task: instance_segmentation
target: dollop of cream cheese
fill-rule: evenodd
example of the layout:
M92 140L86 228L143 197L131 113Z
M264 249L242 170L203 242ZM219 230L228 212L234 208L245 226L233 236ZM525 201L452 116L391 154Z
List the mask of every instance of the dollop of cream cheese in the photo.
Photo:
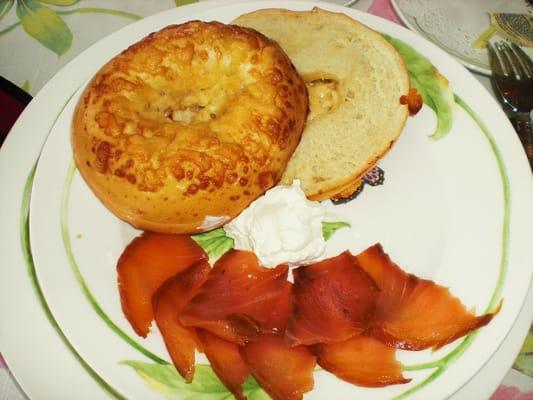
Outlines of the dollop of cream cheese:
M246 250L254 252L264 266L273 267L286 262L292 266L304 265L324 259L326 252L326 244L322 231L322 221L332 218L324 204L308 200L300 187L300 182L296 179L291 186L277 186L269 190L261 197L256 200L236 218L224 226L225 233L234 240L236 249Z

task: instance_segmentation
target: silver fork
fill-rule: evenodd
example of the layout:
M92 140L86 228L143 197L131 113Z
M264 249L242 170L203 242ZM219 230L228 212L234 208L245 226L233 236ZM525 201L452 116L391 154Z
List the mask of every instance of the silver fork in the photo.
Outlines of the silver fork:
M493 83L508 116L517 132L519 137L526 152L530 165L533 171L533 124L532 120L533 114L533 62L521 48L514 43L498 42L494 44L489 43L487 47L493 76Z

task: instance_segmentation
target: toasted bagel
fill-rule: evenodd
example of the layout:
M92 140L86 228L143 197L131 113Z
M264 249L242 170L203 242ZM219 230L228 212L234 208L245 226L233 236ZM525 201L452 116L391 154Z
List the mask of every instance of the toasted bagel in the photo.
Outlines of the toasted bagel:
M252 29L211 22L192 21L183 24L170 26L149 35L115 57L100 70L87 86L75 110L72 132L72 144L75 162L82 176L101 202L118 217L140 229L164 233L196 233L216 228L237 215L251 202L279 181L288 161L300 139L308 109L306 86L287 56L278 44Z
M314 200L347 197L356 189L361 178L376 162L386 154L402 132L408 113L407 107L400 104L400 96L408 94L409 82L407 70L397 51L378 33L346 15L314 8L310 11L299 12L280 9L264 9L240 16L232 23L253 28L278 42L288 55L305 81L309 91L310 111L302 138L283 175L281 183L288 184L298 178L307 197Z

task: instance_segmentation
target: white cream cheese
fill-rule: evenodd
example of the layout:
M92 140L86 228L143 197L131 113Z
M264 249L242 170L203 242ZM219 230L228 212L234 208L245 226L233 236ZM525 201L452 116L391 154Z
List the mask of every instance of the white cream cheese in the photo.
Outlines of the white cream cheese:
M236 218L224 227L226 234L234 240L236 249L247 250L254 252L264 266L274 267L283 263L288 263L293 266L307 264L321 260L325 258L326 244L322 232L322 221L332 218L326 207L321 203L308 200L300 187L300 182L296 179L291 186L277 186L266 192L263 196L256 200Z

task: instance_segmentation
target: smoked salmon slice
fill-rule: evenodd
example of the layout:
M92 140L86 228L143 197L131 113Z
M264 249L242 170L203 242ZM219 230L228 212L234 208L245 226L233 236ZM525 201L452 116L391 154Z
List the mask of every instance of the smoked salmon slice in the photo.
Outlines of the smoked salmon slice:
M292 304L292 290L293 284L287 281L279 297L278 301L271 311L270 314L263 324L261 331L262 333L283 336L285 332L288 320L290 315Z
M380 245L376 244L355 257L363 269L373 278L380 290L376 305L375 316L369 331L372 336L382 341L386 344L400 349L413 350L419 350L430 348L437 349L476 329L488 324L493 317L498 311L476 317L472 312L467 311L465 306L445 288L431 281L419 278L402 270L391 261Z
M183 271L197 261L207 259L207 253L188 236L182 235L167 235L151 233L144 233L135 239L124 250L117 263L118 283L122 309L127 319L136 333L143 337L147 337L153 317L152 297L156 291L166 280Z
M317 361L320 366L340 378L355 385L369 387L380 387L395 384L407 383L411 380L404 378L402 366L396 359L396 349L386 345L374 338L359 335L342 342L326 344L320 344L313 346L313 350L318 357Z
M183 327L178 320L178 314L206 280L211 269L209 264L205 259L194 264L183 272L169 279L157 290L152 299L153 310L156 323L162 335L167 349L174 365L178 371L188 383L192 382L194 374L195 351L200 345L194 329Z
M359 267L357 260L348 252L343 252L338 256L306 266L300 267L294 270L293 303L285 334L285 339L288 345L308 345L343 341L366 330L374 311L375 304L378 294L378 289L369 275Z
M273 311L286 291L287 282L288 266L282 265L272 269L261 267L255 254L246 251L236 250L231 250L219 259L215 264L207 280L198 293L185 308L178 318L184 326L192 326L205 329L235 344L243 345L250 340L254 339L271 320Z
M313 389L314 384L313 371L316 365L316 357L304 346L288 347L284 342L283 338L279 336L262 335L260 339L241 347L241 353L245 361L251 370L253 375L261 387L275 400L302 400L303 394Z
M230 392L235 396L236 400L245 400L246 396L244 395L242 386L250 374L250 370L240 354L239 346L235 344L222 339L215 335L202 329L198 329L198 335L203 345L203 350L211 365L215 373Z

